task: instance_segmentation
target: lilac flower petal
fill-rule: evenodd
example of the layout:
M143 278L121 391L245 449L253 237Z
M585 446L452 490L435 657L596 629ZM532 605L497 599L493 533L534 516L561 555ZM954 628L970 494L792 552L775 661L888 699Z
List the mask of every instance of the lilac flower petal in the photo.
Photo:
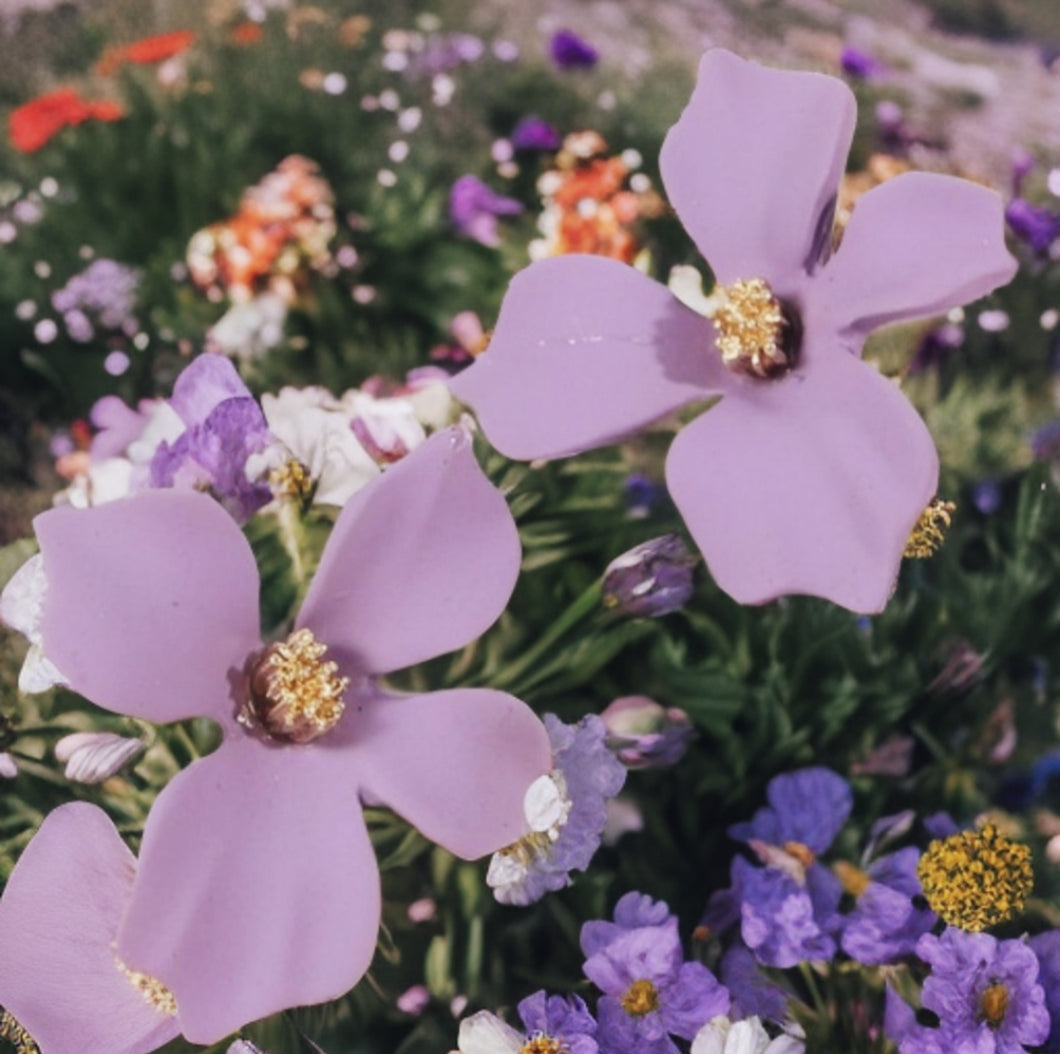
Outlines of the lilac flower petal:
M726 399L682 430L671 446L666 465L669 490L719 586L742 604L761 604L782 595L802 593L824 597L861 614L881 611L891 594L909 532L937 489L938 460L929 432L897 387L870 367L847 355L820 356L812 374L797 375Z
M52 810L24 852L9 879L0 904L0 944L6 951L0 958L0 1001L48 1054L143 1054L153 1051L179 1034L178 1020L154 1009L118 968L112 947L136 868L135 860L102 809L86 803L71 803Z
M259 644L258 577L255 560L241 532L218 504L202 494L153 491L85 510L62 507L44 513L35 520L47 581L42 628L43 650L74 689L106 709L163 723L201 714L224 720L236 710L223 696L231 674Z
M682 306L664 287L622 263L589 255L569 255L537 262L516 276L508 291L488 351L449 383L455 396L474 407L489 441L506 456L519 459L563 456L615 441L687 403L719 393L730 383L714 347L711 323Z
M849 89L837 79L817 74L764 69L721 49L710 50L701 61L697 86L685 111L664 140L659 162L666 190L685 227L722 284L753 277L766 278L779 296L791 295L828 252L837 190L855 123L855 100Z
M162 980L175 994L185 1035L192 1043L213 1044L244 1024L292 1006L332 1000L346 992L366 971L375 949L380 912L378 868L355 797L356 776L346 751L314 746L274 749L239 731L214 753L180 773L162 792L149 815L142 845L139 876L118 937L119 953L127 963Z
M906 173L875 188L858 201L835 256L822 277L822 287L816 293L826 304L836 330L853 336L858 342L880 325L937 314L977 298L1012 279L1018 264L1005 248L1002 200L995 192L969 181L930 173Z
M486 630L504 610L517 578L522 553L516 527L502 495L490 484L475 461L468 434L456 427L435 433L427 442L368 484L350 500L335 524L297 622L328 643L335 658L368 673L386 673L462 647Z
M380 698L363 707L349 723L357 771L370 798L392 807L429 838L461 857L471 860L516 842L525 832L523 797L532 782L551 768L550 744L542 723L524 703L502 692L485 689L457 689L416 696Z
M211 413L220 403L233 398L252 398L251 393L241 379L231 361L223 355L206 353L193 360L175 380L170 404L189 428L204 424Z

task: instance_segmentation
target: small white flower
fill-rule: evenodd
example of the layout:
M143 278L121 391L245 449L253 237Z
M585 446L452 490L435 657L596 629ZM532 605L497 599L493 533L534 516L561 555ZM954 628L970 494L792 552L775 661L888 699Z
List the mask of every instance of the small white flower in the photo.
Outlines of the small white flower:
M228 1048L226 1054L265 1054L255 1045L247 1040L241 1039L236 1039Z
M771 1040L757 1015L734 1023L722 1015L713 1019L698 1032L692 1043L691 1054L804 1054L805 1046L803 1042L789 1035L781 1035Z
M461 1022L458 1037L459 1054L519 1054L526 1043L526 1038L494 1014L487 1011L480 1011Z
M144 749L144 743L140 739L123 737L113 733L98 732L94 733L74 733L61 738L55 745L54 752L57 759L65 764L65 777L72 781L88 784L100 783L112 776Z
M65 677L45 656L42 649L42 634L43 606L47 583L41 554L36 554L28 559L8 582L0 595L0 620L26 637L31 644L19 675L18 686L20 691L27 694L38 693L66 683Z

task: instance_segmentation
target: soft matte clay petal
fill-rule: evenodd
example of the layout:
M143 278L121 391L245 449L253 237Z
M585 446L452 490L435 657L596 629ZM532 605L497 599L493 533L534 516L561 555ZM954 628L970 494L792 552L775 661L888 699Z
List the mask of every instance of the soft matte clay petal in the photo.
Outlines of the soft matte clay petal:
M854 97L842 81L820 74L771 70L743 60L724 50L710 50L701 61L697 85L688 106L665 138L659 161L665 189L684 225L722 284L755 277L767 279L779 295L792 295L830 247L835 198L853 131L856 113Z
M309 746L270 746L237 731L217 752L187 768L162 792L149 815L141 851L140 872L119 938L119 952L127 963L164 981L176 996L185 1036L194 1043L211 1044L245 1024L286 1008L336 999L359 981L374 955L380 912L380 893L377 866L360 811L346 753Z
M456 427L441 431L355 494L335 524L296 624L310 629L346 667L376 673L393 671L461 647L485 631L504 610L518 575L521 551L516 527L502 495L490 484L476 462L466 432Z
M669 488L718 585L741 604L760 604L790 593L822 596L856 612L875 613L885 606L893 589L906 541L921 512L936 493L938 464L930 433L898 388L868 365L846 354L821 355L812 369L726 399L686 427L672 444L666 465Z
M202 494L157 491L81 511L66 506L46 512L34 520L47 578L42 629L43 650L74 689L104 708L162 723L201 714L224 720L234 715L236 704L226 702L230 678L258 645L258 577L253 555L241 532L218 503Z
M455 396L473 407L488 439L505 456L520 459L564 456L616 441L685 404L721 392L725 382L709 322L680 304L665 286L616 261L585 255L571 255L535 262L512 280L486 353L449 383Z
M155 1010L119 970L112 949L124 905L132 886L136 864L105 812L87 803L70 803L52 811L20 857L0 901L0 1001L35 1039L44 1054L142 1054L155 1050L179 1034L178 1021Z
M370 797L391 807L431 839L462 858L474 859L513 843L526 833L523 800L530 783L551 769L551 754L545 727L526 705L506 693L485 689L458 689L405 697L382 697L367 702L363 709L347 718L361 780Z
M857 202L838 251L813 292L837 331L851 335L857 344L872 330L884 324L937 314L975 299L1012 280L1018 264L1005 248L1003 202L996 192L966 180L931 173L910 173L898 176L867 193Z

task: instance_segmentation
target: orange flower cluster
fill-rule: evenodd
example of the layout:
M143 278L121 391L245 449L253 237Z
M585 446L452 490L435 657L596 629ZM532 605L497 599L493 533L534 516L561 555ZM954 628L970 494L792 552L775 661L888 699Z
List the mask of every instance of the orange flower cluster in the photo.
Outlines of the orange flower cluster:
M544 205L538 226L544 236L531 243L531 255L535 258L573 253L587 253L605 256L632 264L641 247L636 230L636 222L643 217L658 214L662 207L661 199L652 189L646 175L633 173L637 159L628 155L608 156L607 144L597 132L587 131L568 135L556 158L556 167L542 175L538 185ZM631 188L631 175L639 187Z
M333 263L328 244L336 233L331 186L320 176L318 166L307 158L295 155L286 158L275 170L244 192L237 215L224 222L210 225L193 235L188 247L187 261L191 278L213 300L228 299L243 304L264 291L276 293L288 304L295 302L308 270L327 270Z
M84 99L75 89L65 88L51 92L17 108L9 115L8 123L10 139L17 150L26 153L34 152L42 147L64 128L78 125L88 120L114 121L126 115L120 104L106 100L92 101Z
M96 73L105 76L113 75L121 66L128 64L147 65L163 62L187 50L196 41L196 34L188 29L148 37L128 44L106 49L96 67Z

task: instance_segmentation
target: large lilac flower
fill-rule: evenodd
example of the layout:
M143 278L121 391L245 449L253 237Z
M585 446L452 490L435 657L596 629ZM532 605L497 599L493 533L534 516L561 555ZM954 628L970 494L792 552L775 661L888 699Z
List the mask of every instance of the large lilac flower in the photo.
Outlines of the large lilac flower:
M162 1046L181 1032L171 994L150 978L135 974L118 959L113 946L136 870L136 862L106 814L88 803L71 803L52 810L16 864L0 900L0 1002L33 1037L43 1054L145 1054Z
M519 571L519 537L503 499L480 472L463 429L443 430L352 497L336 523L290 637L262 649L258 618L258 578L254 558L241 532L217 503L200 494L155 490L91 510L54 509L36 519L46 584L40 633L43 649L75 690L110 710L162 723L205 714L220 723L224 738L219 750L182 771L159 796L146 823L138 878L118 936L117 953L130 967L160 979L176 996L186 1037L211 1044L238 1026L284 1007L336 998L360 978L373 957L380 912L378 873L357 798L388 805L459 857L477 858L520 836L525 788L549 768L549 744L543 726L523 703L496 690L458 689L402 697L382 687L377 676L452 650L484 631L504 607Z
M486 434L503 454L522 459L565 456L620 439L665 414L720 394L722 402L684 427L668 453L666 482L719 586L742 603L761 603L791 592L822 596L859 612L878 612L890 595L908 535L937 489L937 456L925 425L892 382L858 359L865 337L882 324L940 313L1011 279L1016 264L1004 248L1001 201L996 194L970 182L921 172L898 176L862 196L831 261L836 192L855 120L854 97L841 81L821 75L764 69L717 49L705 55L693 99L664 142L660 163L669 197L728 297L711 322L632 268L599 257L572 255L536 262L514 279L487 352L450 383L455 394L476 409Z
M1039 964L1034 952L1023 940L998 940L984 933L967 933L949 926L939 938L926 933L917 944L917 955L931 966L931 974L923 983L922 1004L939 1016L938 1046L947 1051L973 1051L977 1054L1022 1054L1026 1047L1044 1043L1051 1029L1043 989L1038 982ZM924 1048L915 1034L899 1041L900 1054L918 1054Z

